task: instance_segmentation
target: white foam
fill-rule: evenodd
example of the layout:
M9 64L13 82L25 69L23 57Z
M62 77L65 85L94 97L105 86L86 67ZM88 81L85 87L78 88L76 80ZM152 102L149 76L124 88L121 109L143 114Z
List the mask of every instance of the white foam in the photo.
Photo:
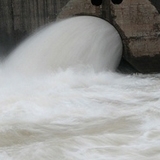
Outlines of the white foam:
M120 45L120 49L119 53L121 53L121 42L116 38L116 42L112 36L118 37L117 32L107 23L99 19L86 17L80 18L73 23L75 19L73 18L49 27L49 32L45 30L39 31L37 34L30 38L19 47L13 53L0 68L0 160L84 160L139 160L156 160L160 159L160 111L160 92L159 88L160 84L160 75L123 75L113 72L103 71L109 69L114 69L117 64L119 57L116 46ZM95 35L95 26L97 30L101 28L105 30L106 36L100 36L103 40L99 44L99 38L95 37L93 46L93 37L80 42L78 37L89 37L88 32ZM48 52L47 48L52 51L56 51L52 47L52 41L47 40L45 44L44 39L37 39L46 36L52 38L50 35L60 35L62 29L61 39L55 40L54 47L59 45L64 47L57 47L60 51L58 55L53 52ZM84 65L78 67L74 67L74 61L77 62L76 53L78 54L78 58L83 62L91 65L89 68ZM85 57L87 45L94 48L96 52L90 52L91 61ZM82 26L84 34L77 34L77 28L82 32L80 25L82 20L89 25ZM66 30L73 31L74 35L64 32L65 28L64 24L68 24L72 21L72 25L66 25ZM112 51L113 47L115 51L112 56L108 51ZM77 49L78 41L83 46ZM58 64L62 69L58 70ZM104 48L108 50L101 52ZM93 21L86 21L88 18ZM56 34L51 33L56 30ZM76 37L73 41L71 37ZM94 25L94 21L98 24ZM87 60L83 59L83 55ZM75 44L75 47L70 44ZM40 74L36 75L37 71Z
M93 71L78 72L70 69L51 74L47 74L35 77L28 77L16 75L10 76L0 73L0 160L36 160L51 159L62 160L64 159L85 160L91 159L95 160L108 159L113 160L117 159L121 160L128 159L132 160L139 159L143 160L150 159L159 159L160 130L159 93L159 77L152 77L136 75L130 76L107 72L96 73Z

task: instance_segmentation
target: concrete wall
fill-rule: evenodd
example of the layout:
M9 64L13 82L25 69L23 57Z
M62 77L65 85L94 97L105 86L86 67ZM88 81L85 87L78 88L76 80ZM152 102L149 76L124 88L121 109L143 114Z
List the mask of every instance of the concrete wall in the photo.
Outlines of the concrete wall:
M0 44L5 45L5 44L14 45L19 42L22 38L31 33L38 27L53 21L55 20L58 14L61 10L67 3L70 0L0 0Z
M139 71L145 73L156 72L160 72L160 15L157 8L159 7L158 3L154 3L157 1L141 0L123 0L123 1L120 5L115 5L111 2L111 12L112 22L117 29L121 34L124 44L124 53L123 55L125 59Z

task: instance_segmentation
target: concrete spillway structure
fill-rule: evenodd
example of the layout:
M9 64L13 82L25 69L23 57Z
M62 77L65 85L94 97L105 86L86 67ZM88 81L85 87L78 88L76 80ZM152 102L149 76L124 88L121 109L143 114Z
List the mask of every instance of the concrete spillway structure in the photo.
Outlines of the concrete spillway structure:
M145 73L156 72L160 72L160 16L159 12L160 6L160 1L156 1L152 0L153 1L145 0L123 0L122 4L116 5L110 3L112 22L114 25L119 31L122 37L124 45L124 53L123 55L126 60L139 71Z
M124 46L124 51L123 55L124 59L130 63L135 69L143 73L160 72L160 13L160 3L156 0L102 0L102 4L97 0L94 2L101 5L97 6L93 5L94 0L37 0L28 1L24 0L0 0L0 44L11 43L15 42L15 45L20 40L27 35L32 33L38 27L46 24L55 20L70 17L76 15L93 15L107 20L114 25L119 32L122 38Z

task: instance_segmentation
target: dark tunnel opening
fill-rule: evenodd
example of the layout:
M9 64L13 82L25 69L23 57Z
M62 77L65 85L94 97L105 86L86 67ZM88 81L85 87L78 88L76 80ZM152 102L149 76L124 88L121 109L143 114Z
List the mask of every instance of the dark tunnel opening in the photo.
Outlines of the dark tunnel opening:
M111 3L117 4L121 4L123 0L110 0L113 2Z
M91 3L96 6L98 6L102 5L102 0L91 0Z

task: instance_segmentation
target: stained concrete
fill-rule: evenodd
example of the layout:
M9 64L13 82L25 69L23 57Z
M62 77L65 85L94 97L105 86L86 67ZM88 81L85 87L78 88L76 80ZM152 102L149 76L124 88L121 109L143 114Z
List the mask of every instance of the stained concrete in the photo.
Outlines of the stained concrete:
M16 44L22 39L33 32L35 30L39 27L51 22L55 20L56 19L58 14L61 10L66 4L69 0L0 0L0 44L4 44L9 45L8 47L14 46Z
M122 4L116 5L115 6L112 2L111 5L111 12L112 22L113 24L117 29L120 33L122 37L124 45L124 53L123 55L126 60L139 71L143 73L160 72L160 15L156 7L148 0L140 0L142 1L136 0L123 0Z

